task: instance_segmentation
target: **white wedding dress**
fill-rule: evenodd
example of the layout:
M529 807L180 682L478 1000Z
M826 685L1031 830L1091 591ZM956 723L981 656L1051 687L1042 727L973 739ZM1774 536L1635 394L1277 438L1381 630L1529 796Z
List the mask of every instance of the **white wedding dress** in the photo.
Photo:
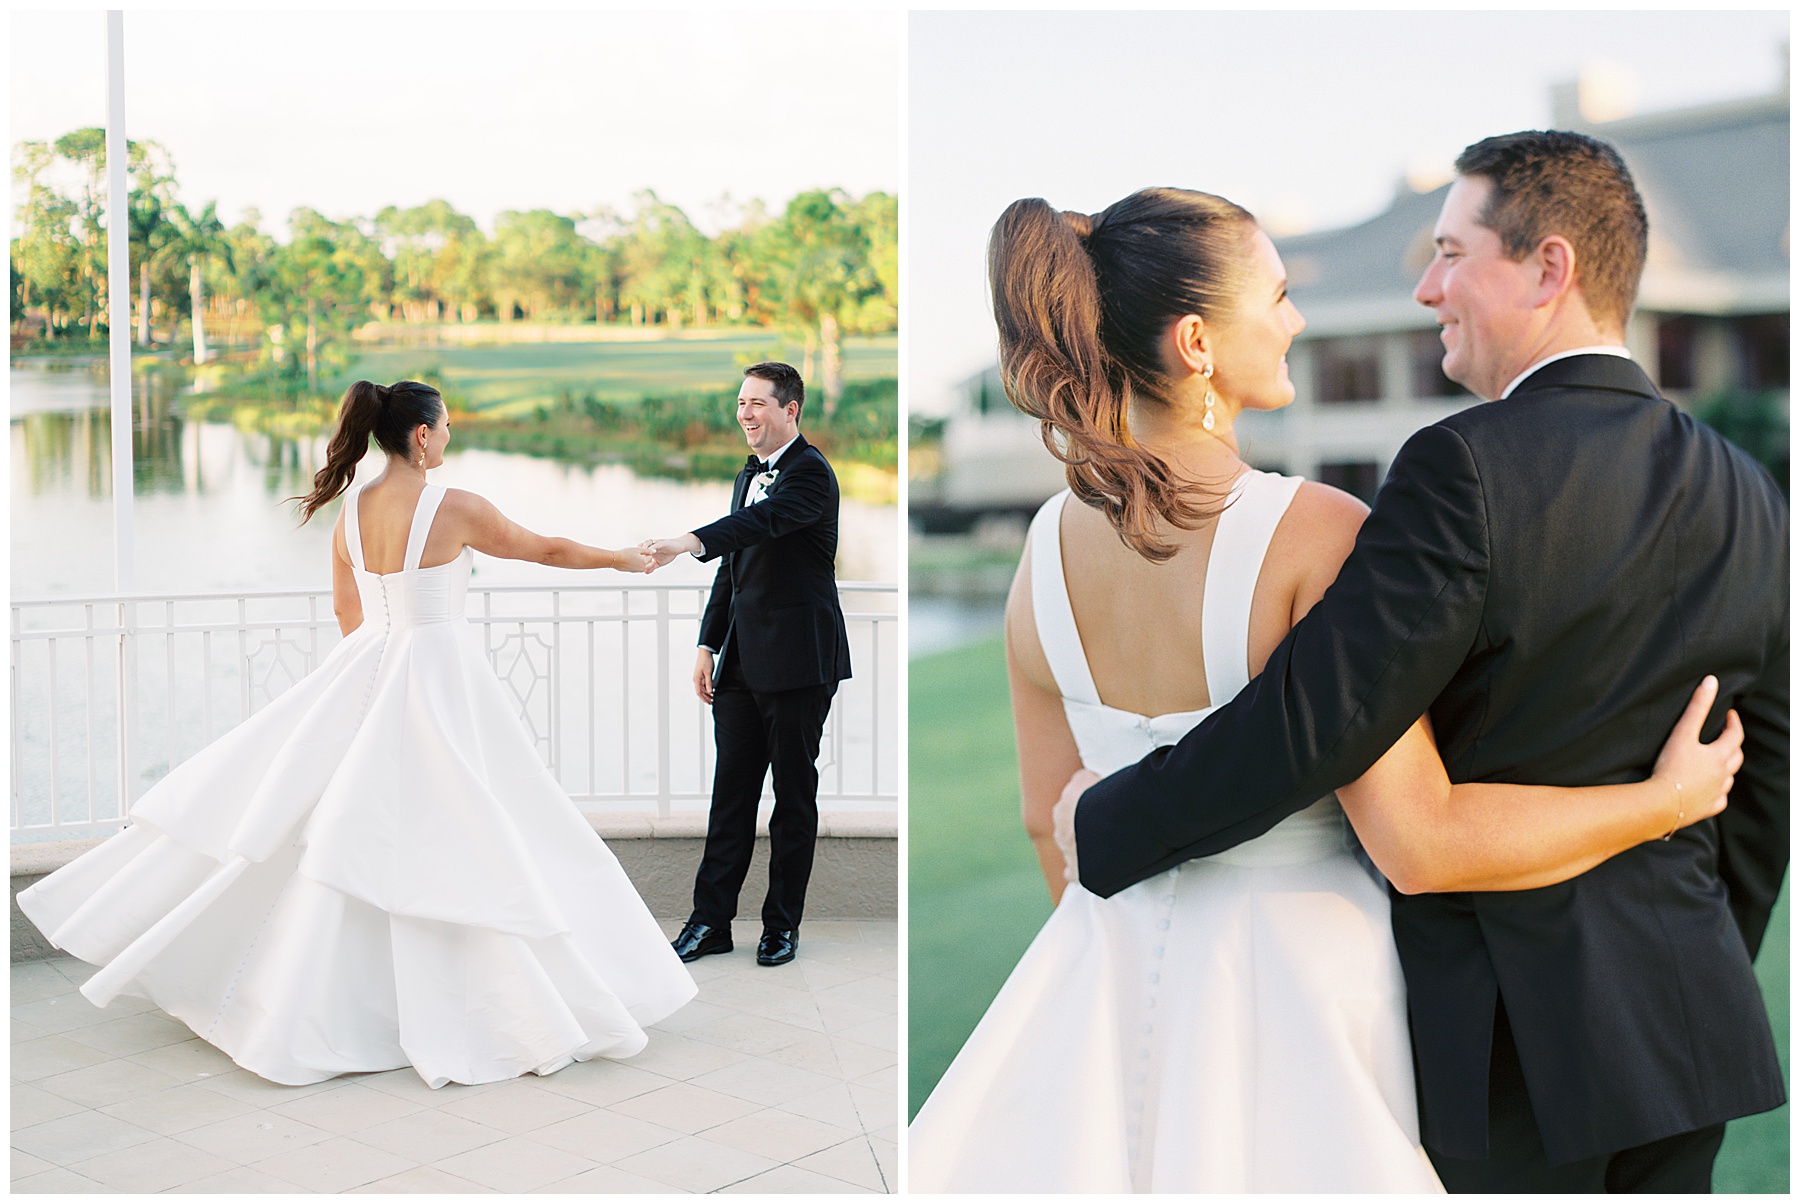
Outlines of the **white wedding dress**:
M1419 1142L1403 980L1391 932L1386 892L1356 858L1343 811L1328 797L1228 852L1183 864L1103 900L1072 884L908 1130L910 1190L925 1192L1442 1192ZM1047 502L1031 526L1032 598L1038 632L1085 767L1103 776L1179 739L1212 709L1146 717L1100 702L1068 601L1059 542L1064 492ZM1270 539L1301 481L1253 471L1240 479L1215 534L1201 607L1208 695L1223 704L1246 684L1249 605Z
M379 576L364 569L355 490L345 500L345 531L365 620L308 676L157 783L130 811L130 827L19 895L18 905L54 945L100 968L81 989L98 1006L121 994L147 998L249 1070L279 1084L309 1084L341 1074L413 1066L431 1087L550 1073L578 1059L630 1056L645 1047L647 1027L692 999L697 988L615 859L540 760L463 617L472 553L432 568L417 567L444 489L428 485L413 517L402 571Z

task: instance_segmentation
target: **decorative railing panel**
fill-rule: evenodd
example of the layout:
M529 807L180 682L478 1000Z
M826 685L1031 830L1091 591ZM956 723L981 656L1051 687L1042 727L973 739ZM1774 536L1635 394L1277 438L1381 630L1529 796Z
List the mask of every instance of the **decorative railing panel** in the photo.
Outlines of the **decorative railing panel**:
M19 601L12 604L12 830L14 842L102 835L118 828L125 809L164 774L285 691L318 665L340 638L327 589ZM583 809L655 812L704 808L710 790L712 751L710 715L692 692L690 677L706 586L638 582L590 587L471 587L467 618L547 766ZM822 807L892 809L898 796L898 597L894 585L840 584L856 676L841 686L828 719L819 762Z

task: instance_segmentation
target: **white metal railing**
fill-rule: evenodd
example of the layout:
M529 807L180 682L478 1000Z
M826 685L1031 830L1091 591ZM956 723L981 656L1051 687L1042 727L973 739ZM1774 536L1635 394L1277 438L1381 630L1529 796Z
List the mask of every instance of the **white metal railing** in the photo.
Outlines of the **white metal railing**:
M118 829L130 804L163 775L311 671L339 640L329 589L23 600L13 602L11 640L12 842L105 835ZM712 742L708 711L693 694L689 675L708 586L635 583L582 587L471 586L466 614L545 763L583 809L670 812L703 807L710 794ZM898 706L893 690L900 658L896 585L840 582L855 676L840 686L825 731L820 758L820 803L842 809L893 809L898 800Z

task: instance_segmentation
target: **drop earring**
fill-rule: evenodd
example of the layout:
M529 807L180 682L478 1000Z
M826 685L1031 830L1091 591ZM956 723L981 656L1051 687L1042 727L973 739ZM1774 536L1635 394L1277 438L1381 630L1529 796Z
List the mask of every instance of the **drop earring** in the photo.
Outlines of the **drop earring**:
M1205 430L1210 431L1214 429L1216 422L1214 410L1217 400L1216 394L1211 387L1210 381L1213 374L1213 366L1209 362L1202 371L1202 376L1207 382L1207 390L1204 402L1205 410L1202 421L1202 425Z

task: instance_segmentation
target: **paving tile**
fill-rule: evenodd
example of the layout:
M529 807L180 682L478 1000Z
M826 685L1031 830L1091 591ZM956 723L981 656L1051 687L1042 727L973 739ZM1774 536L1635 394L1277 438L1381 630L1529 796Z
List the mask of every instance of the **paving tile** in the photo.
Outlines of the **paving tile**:
M693 1084L768 1106L776 1105L828 1086L834 1081L832 1077L784 1065L766 1059L750 1058L720 1070L696 1077Z
M307 1085L293 1086L273 1083L251 1072L235 1067L224 1073L213 1073L190 1080L206 1089L261 1108L288 1102L304 1096L329 1090L338 1085L332 1080ZM129 1061L135 1062L152 1055L138 1055Z
M540 1084L541 1089L597 1107L603 1107L668 1086L677 1080L613 1060L597 1059L568 1066Z
M859 1132L779 1110L768 1109L704 1130L701 1135L708 1140L770 1158L780 1163L790 1163L858 1136Z
M895 1091L874 1088L851 1082L847 1087L862 1119L865 1131L884 1127L896 1123L901 1109L899 1096Z
M895 1018L889 1013L842 1001L820 1001L815 1004L823 1030L835 1035L842 1035L848 1030L873 1021L884 1020L894 1024Z
M67 1164L67 1169L99 1182L116 1191L142 1193L161 1192L232 1168L234 1163L172 1139L160 1138L111 1153Z
M869 1142L889 1191L897 1191L899 1182L898 1169L898 1146L894 1141L871 1137Z
M22 1194L108 1193L113 1189L61 1167L11 1182L11 1192L16 1195Z
M108 1054L60 1035L46 1035L11 1046L11 1079L16 1082L33 1081L108 1061Z
M196 1081L228 1075L239 1069L226 1054L199 1038L191 1037L184 1041L129 1055L128 1061L167 1073L185 1081ZM295 1088L281 1088L288 1091L300 1090Z
M677 1080L686 1080L730 1065L743 1059L746 1055L719 1046L677 1035L654 1037L645 1050L630 1060L630 1067Z
M29 1023L47 1033L62 1033L119 1018L120 1013L109 1013L96 1007L85 998L77 994L63 994L13 1006L10 1013L13 1019Z
M142 1096L100 1109L106 1114L131 1123L163 1136L170 1136L244 1115L256 1110L253 1105L210 1091L198 1084L184 1084L164 1091Z
M530 1133L543 1127L591 1111L590 1105L564 1095L546 1091L532 1081L524 1079L498 1085L496 1090L456 1100L442 1106L440 1112L461 1117L515 1135Z
M353 1135L361 1131L421 1110L419 1103L355 1083L344 1083L326 1091L312 1093L270 1107L270 1111L340 1135Z
M97 971L99 967L83 962L65 954L47 963L75 988L81 986Z
M753 1055L766 1055L814 1035L813 1031L752 1014L736 1013L690 1030L685 1035L689 1038L706 1042Z
M692 1084L678 1083L665 1088L615 1104L609 1110L686 1134L691 1134L757 1111L756 1105L743 1099Z
M653 1025L650 1030L652 1042L656 1039L655 1034L664 1032L673 1033L684 1033L695 1027L723 1017L735 1014L733 1009L696 998L681 1007L674 1013Z
M83 1111L76 1114L12 1131L12 1146L61 1167L87 1158L96 1157L156 1139L156 1134L133 1124L93 1111Z
M885 978L871 976L858 979L817 992L816 997L820 1005L840 1003L847 1003L866 1008L878 1013L895 1014L899 1008L896 985Z
M251 1168L312 1192L337 1193L368 1184L411 1169L416 1165L410 1160L340 1135L257 1162Z
M851 1081L852 1086L867 1087L897 1097L900 1088L897 1065L891 1064L860 1076L854 1077Z
M433 1164L443 1171L502 1192L517 1193L530 1191L593 1169L595 1165L591 1160L520 1137L510 1138L448 1158L438 1160Z
M50 964L44 961L12 963L10 978L10 1004L14 1006L68 993L71 989L69 982Z
M795 964L800 966L800 974L811 991L816 992L850 982L866 976L863 972L828 961L798 960Z
M682 1189L642 1177L611 1166L602 1166L567 1179L535 1189L534 1194L571 1193L616 1194L685 1194Z
M10 1044L15 1045L47 1035L44 1030L23 1020L13 1019L10 1023Z
M799 1194L874 1194L863 1188L796 1166L780 1166L761 1174L720 1189L720 1194L755 1194L776 1195Z
M196 1039L194 1033L184 1024L160 1012L153 1011L120 1017L72 1031L71 1038L115 1056L123 1057Z
M20 1178L40 1173L54 1168L55 1164L15 1149L11 1151L10 1168L10 1178L15 1181Z
M266 1110L258 1110L182 1132L175 1139L240 1165L251 1165L283 1153L319 1142L333 1136L328 1131Z
M426 1109L368 1129L358 1135L359 1140L420 1164L428 1164L500 1141L508 1136L502 1131L432 1109Z
M83 1105L43 1090L29 1083L13 1082L11 1086L11 1100L10 1123L14 1128L22 1128L61 1118L85 1110Z
M534 1131L530 1136L532 1140L601 1164L609 1164L629 1156L686 1136L680 1131L608 1109L595 1109Z
M293 1194L299 1190L297 1186L248 1167L235 1167L226 1171L187 1183L180 1188L182 1194Z
M794 1165L847 1182L874 1192L887 1192L889 1188L882 1175L880 1167L866 1138L859 1136L841 1144L797 1160Z
M182 1082L173 1076L120 1059L111 1060L35 1080L35 1085L41 1089L91 1108L98 1108L166 1090Z
M836 1083L820 1090L777 1105L779 1110L807 1117L854 1131L864 1130L865 1122L846 1084Z
M834 1036L831 1040L842 1074L851 1079L857 1079L875 1071L897 1067L899 1057L895 1051L843 1037Z
M802 1040L762 1055L774 1062L834 1078L841 1078L844 1074L832 1039L822 1032L808 1032Z
M416 1167L381 1180L351 1189L346 1194L400 1193L419 1194L492 1194L491 1189L431 1167Z
M770 1170L779 1164L770 1159L697 1137L688 1137L619 1161L616 1165L619 1169L691 1192L711 1192Z
M876 1018L836 1030L833 1035L889 1051L897 1051L899 1039L897 1017L890 1015Z

